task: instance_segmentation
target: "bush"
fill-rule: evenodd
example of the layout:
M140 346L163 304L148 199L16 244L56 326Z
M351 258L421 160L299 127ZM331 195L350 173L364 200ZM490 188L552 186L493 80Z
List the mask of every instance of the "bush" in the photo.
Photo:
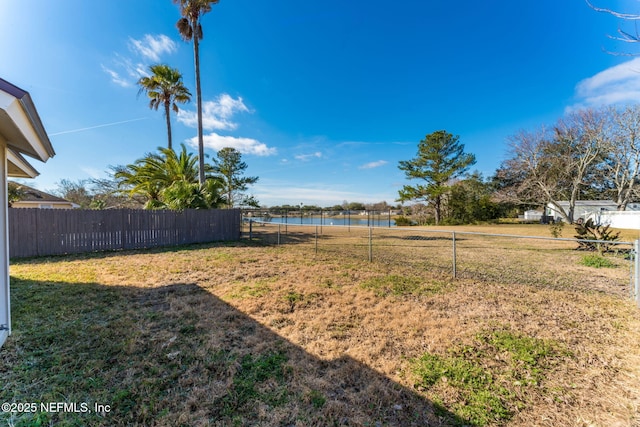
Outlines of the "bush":
M395 218L395 222L396 226L409 226L413 225L413 222L408 218L404 216L399 216Z
M613 242L620 240L619 232L614 232L609 230L609 225L596 225L592 219L589 219L585 222L578 222L574 225L577 233L574 237L578 239L587 240L599 240L604 242L578 242L579 245L577 249L582 250L597 251L601 253L610 251L614 245L605 242Z
M562 232L564 227L564 222L562 221L555 221L549 224L549 226L551 235L555 238L559 238L562 236Z

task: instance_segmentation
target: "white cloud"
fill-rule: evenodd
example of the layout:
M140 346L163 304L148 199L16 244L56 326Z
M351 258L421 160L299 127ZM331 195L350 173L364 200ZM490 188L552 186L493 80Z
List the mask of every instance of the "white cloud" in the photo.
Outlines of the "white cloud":
M165 35L146 35L140 40L129 38L129 45L136 57L124 56L116 53L112 61L108 66L102 65L103 71L108 74L114 84L124 87L133 87L140 78L149 75L148 67L149 61L154 62L160 61L162 54L175 52L178 45Z
M232 121L232 117L239 112L250 112L240 96L236 99L225 93L219 96L216 100L203 102L203 128L207 130L232 130L237 128L237 123ZM197 127L197 115L196 111L179 110L177 117L178 121L189 127Z
M304 154L294 155L295 159L302 161L308 161L314 158L322 158L322 153L320 152L313 152L315 153L308 154Z
M132 85L130 81L120 76L120 74L114 70L111 69L103 65L102 66L103 71L109 75L113 83L123 87L131 87Z
M113 67L108 67L102 64L102 69L110 76L113 83L123 87L132 87L136 84L137 80L144 76L148 75L148 72L144 65L140 63L134 63L131 59L116 55L116 58L113 62Z
M229 94L223 93L217 97L214 101L207 101L203 103L203 128L210 131L215 130L235 130L239 125L233 119L236 113L245 112L251 112L240 97L234 99ZM210 148L216 151L226 147L234 148L244 154L250 154L260 156L268 156L276 154L277 150L257 140L250 138L218 135L215 131L203 136L205 147ZM197 127L197 115L196 111L192 111L180 110L177 115L178 121L189 127ZM197 136L189 140L192 146L197 147Z
M576 85L576 92L577 104L569 108L571 109L586 107L598 107L600 106L632 102L636 102L640 97L640 58L635 58L626 62L609 68L593 76L583 80Z
M146 58L154 62L159 62L162 54L166 53L170 54L177 50L177 44L167 36L162 34L155 36L147 34L140 41L132 38L128 40L133 51Z
M229 136L223 136L213 132L207 135L203 135L203 140L205 148L209 148L218 151L223 148L229 147L235 149L244 154L250 154L260 156L267 156L276 154L277 150L255 139ZM189 140L189 144L193 147L197 147L199 138L195 137Z
M365 164L359 167L359 169L372 169L380 167L386 165L388 162L384 160L378 160L380 161L376 161Z

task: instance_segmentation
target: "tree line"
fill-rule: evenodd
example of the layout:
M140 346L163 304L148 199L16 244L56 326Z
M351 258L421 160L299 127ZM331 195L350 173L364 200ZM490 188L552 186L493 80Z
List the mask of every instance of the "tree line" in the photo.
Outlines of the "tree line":
M399 192L399 201L422 202L424 209L420 214L421 222L436 222L465 223L489 220L511 215L530 207L543 209L550 204L557 216L567 223L573 223L575 219L575 208L577 200L611 199L616 203L618 210L625 210L629 204L639 199L640 149L640 108L637 104L624 107L606 107L573 111L553 124L530 130L522 130L508 138L509 149L507 158L490 178L484 179L478 172L468 173L471 166L475 165L475 155L464 152L464 147L459 138L445 131L438 131L428 135L419 143L417 156L410 160L400 162L398 167L404 172L408 180L417 184L404 186Z
M458 224L488 221L517 216L527 209L543 209L548 205L552 205L556 216L568 223L574 223L576 201L606 199L615 202L619 210L625 210L630 203L640 200L640 105L574 110L552 124L517 132L509 137L507 158L503 161L492 176L486 177L471 169L476 161L474 154L467 153L459 137L443 130L431 133L419 142L416 157L397 164L410 182L399 190L397 199L390 204L385 201L376 203L345 202L336 206L287 205L272 207L288 210L397 210L419 224L440 223ZM199 184L197 158L183 146L180 152L164 148L143 157L128 165L113 168L113 179L93 180L74 182L63 180L59 185L57 194L86 208L103 208L115 206L175 209L221 207L259 207L258 202L245 191L259 178L243 176L247 166L237 151L231 148L221 149L210 164L205 164L205 186Z
M77 181L65 180L60 181L55 192L58 196L75 203L85 209L134 208L179 210L190 209L249 207L257 207L258 204L254 197L246 193L248 186L256 182L258 178L244 175L247 164L241 160L240 152L232 148L220 149L211 163L205 163L205 183L201 186L198 181L198 158L182 144L180 152L167 148L161 148L155 153L149 153L128 165L115 166L111 168L111 178L81 180Z
M544 209L548 205L552 206L554 213L564 221L570 223L575 222L575 207L578 200L608 199L614 201L618 210L624 211L630 203L640 199L638 187L640 170L640 109L637 104L623 107L606 107L573 111L550 126L542 126L537 129L521 131L510 137L508 157L487 181L478 173L467 174L469 169L476 161L472 154L466 154L457 137L443 131L432 133L420 142L417 156L412 160L400 162L399 168L404 171L408 180L418 180L419 184L404 186L399 192L399 200L424 202L413 206L421 222L471 222L497 218L530 208ZM640 19L640 15L594 5L591 0L585 0L592 9L618 18L625 24L635 23ZM619 42L635 44L640 42L640 34L636 24L631 30L618 26L617 35L608 37Z

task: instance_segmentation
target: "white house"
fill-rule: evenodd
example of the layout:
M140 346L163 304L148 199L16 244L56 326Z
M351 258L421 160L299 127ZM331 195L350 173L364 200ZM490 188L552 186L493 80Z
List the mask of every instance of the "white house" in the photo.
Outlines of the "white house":
M586 200L584 201L576 201L574 215L574 219L581 218L585 220L591 218L598 224L609 225L615 228L640 229L640 203L629 203L625 211L618 211L616 203L610 200ZM546 208L546 215L557 219L561 218L557 211L556 207L549 203ZM566 212L569 207L569 201L559 201L558 203Z
M45 162L55 155L53 148L31 98L27 92L0 78L0 233L2 240L0 247L0 347L11 333L9 266L8 233L8 208L7 181L8 177L34 178L38 173L23 156L27 156Z
M543 216L543 212L538 210L528 210L524 212L524 214L523 219L527 221L537 221L541 220Z

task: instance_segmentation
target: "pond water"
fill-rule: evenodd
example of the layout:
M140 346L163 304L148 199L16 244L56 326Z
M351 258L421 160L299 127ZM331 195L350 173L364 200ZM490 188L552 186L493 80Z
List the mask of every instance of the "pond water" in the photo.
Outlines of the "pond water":
M333 216L329 217L311 216L298 217L292 216L284 217L275 217L267 218L259 217L245 218L245 220L252 219L258 221L262 221L274 224L307 225L344 226L384 227L396 227L395 220L385 216L372 215L370 217L358 215L352 215L350 216Z

